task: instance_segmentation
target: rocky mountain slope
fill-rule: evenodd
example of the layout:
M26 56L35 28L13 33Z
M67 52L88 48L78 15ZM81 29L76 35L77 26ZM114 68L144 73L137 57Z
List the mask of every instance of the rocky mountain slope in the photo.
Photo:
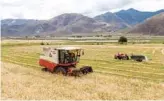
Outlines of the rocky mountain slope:
M129 27L129 25L123 20L115 14L110 12L107 12L107 13L100 15L99 15L93 18L95 19L95 20L104 22L114 25L117 29L126 28L124 27Z
M153 35L164 35L164 13L161 13L159 14L147 19L142 23L137 25L133 28L131 29L129 33L139 33Z
M11 21L7 20L2 21L2 26L1 24L2 32L2 36L6 36L11 35L11 36L24 35L29 35L42 34L46 33L47 34L63 34L80 33L84 33L101 32L107 32L113 30L111 25L105 22L100 22L86 16L80 15L82 14L70 13L66 13L53 18L49 20L41 21L43 20L34 20L26 21L28 20L20 21L20 19L12 20L11 19L9 20ZM13 23L15 22L20 22L18 23Z
M142 22L146 19L162 12L164 12L164 10L161 10L153 12L144 12L136 10L132 8L131 8L127 10L122 10L114 13L110 13L110 12L100 15L96 16L95 18L96 20L100 20L108 23L115 22L120 24L120 25L124 24L125 26L122 27L127 27L129 25L134 25Z

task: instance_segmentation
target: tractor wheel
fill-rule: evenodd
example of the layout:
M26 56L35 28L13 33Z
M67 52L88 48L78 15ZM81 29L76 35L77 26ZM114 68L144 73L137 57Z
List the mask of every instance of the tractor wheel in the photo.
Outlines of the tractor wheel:
M61 67L58 67L55 72L57 74L66 76L67 73L65 69Z
M129 60L129 57L127 56L124 57L125 60Z
M135 61L142 62L142 59L138 59Z
M114 59L117 59L117 56L115 54Z
M43 68L40 70L44 71L48 71L48 69L47 68Z

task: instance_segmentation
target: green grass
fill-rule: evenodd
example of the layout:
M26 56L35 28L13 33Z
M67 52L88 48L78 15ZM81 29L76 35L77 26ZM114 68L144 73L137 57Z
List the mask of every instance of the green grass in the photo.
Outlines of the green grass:
M150 80L154 81L163 82L164 80L164 66L163 62L164 60L164 56L161 52L162 47L164 47L164 45L160 44L144 45L137 45L139 44L133 45L119 45L115 44L95 45L90 45L92 44L86 45L82 45L84 44L88 44L88 43L80 43L81 47L85 49L85 55L81 57L80 64L79 62L78 67L79 67L83 65L88 65L92 66L95 72L126 77L130 78L134 78ZM42 52L42 46L37 43L33 44L29 44L25 43L23 44L10 44L2 45L2 61L9 62L17 64L22 65L29 68L29 67L34 68L38 70L40 70L40 68L38 64L39 57ZM129 54L133 53L136 54L142 54L147 55L149 59L152 59L150 61L146 62L138 62L130 60L121 60L123 61L113 59L114 54L118 53L116 52L121 52ZM77 45L79 43L68 42L61 45L65 45L69 44L69 46L73 44ZM156 49L154 53L153 54L154 49ZM56 45L58 44L54 44L53 47ZM60 45L59 43L58 46Z

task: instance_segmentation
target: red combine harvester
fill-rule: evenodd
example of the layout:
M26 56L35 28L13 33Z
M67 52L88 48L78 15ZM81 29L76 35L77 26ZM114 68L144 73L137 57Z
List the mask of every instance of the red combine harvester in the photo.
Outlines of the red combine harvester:
M43 48L43 55L40 56L39 63L41 67L42 65L42 70L45 71L49 71L53 73L54 72L58 74L67 75L79 76L81 74L86 74L90 72L94 72L93 71L91 66L84 66L78 69L77 67L76 69L76 66L80 59L80 56L84 54L84 50L80 48L76 47L66 47L56 48L52 48L48 47L50 48Z

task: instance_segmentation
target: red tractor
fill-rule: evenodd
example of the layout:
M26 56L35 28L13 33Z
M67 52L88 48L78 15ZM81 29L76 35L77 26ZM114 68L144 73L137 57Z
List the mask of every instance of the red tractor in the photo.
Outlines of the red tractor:
M129 60L129 56L127 54L119 53L117 54L115 54L114 57L115 59L124 60Z
M74 47L66 47L56 48L52 48L48 47L50 48L43 48L43 55L41 55L39 61L39 65L42 66L42 70L45 71L56 72L54 73L65 75L70 75L79 76L79 74L86 74L90 72L94 72L93 71L91 66L85 66L81 68L77 69L76 66L80 59L81 53L82 55L84 54L84 50L80 49L82 48Z

